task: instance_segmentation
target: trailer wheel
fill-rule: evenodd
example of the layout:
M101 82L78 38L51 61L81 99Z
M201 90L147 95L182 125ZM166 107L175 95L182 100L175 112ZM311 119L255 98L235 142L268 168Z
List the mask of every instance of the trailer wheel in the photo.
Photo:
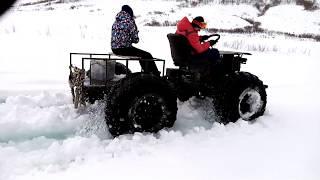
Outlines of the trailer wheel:
M110 90L106 97L105 119L110 132L113 136L116 136L127 133L142 132L156 132L164 128L172 127L176 119L177 109L177 98L173 88L169 84L169 82L156 76L149 74L135 73L128 76L120 81L114 86Z
M221 92L216 95L214 99L215 108L216 112L220 118L223 123L234 122L240 118L247 121L251 121L264 114L265 108L266 108L267 98L265 87L262 81L256 76L247 72L236 72L225 77L223 88L221 88Z

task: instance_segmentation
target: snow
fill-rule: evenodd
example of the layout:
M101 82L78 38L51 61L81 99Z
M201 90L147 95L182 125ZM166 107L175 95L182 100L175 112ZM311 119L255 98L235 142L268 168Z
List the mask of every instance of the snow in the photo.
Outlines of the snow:
M282 5L271 8L267 11L265 15L257 19L262 22L262 28L267 28L271 30L279 31L284 32L300 34L306 33L315 34L319 34L320 30L320 10L312 11L306 11L303 6ZM281 17L282 18L276 18Z
M158 16L147 13L158 10L165 11L172 8L177 11L159 20L178 20L189 11L188 18L200 13L209 19L208 24L213 27L226 28L242 27L248 24L236 16L246 15L256 18L257 11L248 5L231 6L211 5L194 8L177 8L177 2L169 1L122 1L118 3L97 0L93 3L89 1L53 5L54 10L46 11L43 6L16 7L0 19L0 63L0 180L33 179L182 179L190 180L208 179L289 179L319 179L320 175L319 161L320 113L320 89L319 58L320 44L314 40L294 38L275 34L234 34L222 33L217 48L227 50L247 51L252 53L243 69L256 75L267 84L268 103L265 115L250 123L241 120L225 125L214 122L214 112L210 109L210 99L201 100L193 98L184 103L178 102L179 109L176 122L172 128L163 130L156 134L140 133L111 138L104 121L104 102L98 102L85 108L74 110L67 82L70 52L81 52L106 53L110 51L110 29L115 14L125 2L136 8L137 19L141 40L137 46L151 52L156 57L166 60L166 67L173 67L166 34L175 31L175 27L148 27L143 25ZM293 5L282 5L271 9L263 16L258 18L265 29L287 32L319 34L319 10L307 12ZM289 14L297 15L297 23L290 22ZM70 10L72 5L80 8ZM220 19L215 25L213 19ZM282 18L286 22L278 23ZM279 12L289 12L283 15ZM302 21L307 18L311 21Z

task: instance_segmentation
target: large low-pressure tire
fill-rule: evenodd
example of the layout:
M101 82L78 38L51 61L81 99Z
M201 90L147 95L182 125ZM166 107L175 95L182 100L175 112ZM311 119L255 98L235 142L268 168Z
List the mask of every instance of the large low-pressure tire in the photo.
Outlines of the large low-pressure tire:
M265 109L267 101L267 97L264 84L258 77L250 73L246 72L236 72L228 75L224 78L224 82L220 91L214 98L215 109L220 121L224 123L233 122L237 121L240 118L247 121L251 121L264 114Z
M117 62L115 64L115 73L116 75L127 74L127 73L130 74L132 73L130 69L125 66L124 64Z
M176 119L177 109L177 98L173 88L170 86L169 82L165 80L150 74L134 73L121 80L115 85L111 89L105 98L106 102L105 115L105 119L110 132L113 136L117 136L123 134L137 132L156 132L167 127L172 127Z

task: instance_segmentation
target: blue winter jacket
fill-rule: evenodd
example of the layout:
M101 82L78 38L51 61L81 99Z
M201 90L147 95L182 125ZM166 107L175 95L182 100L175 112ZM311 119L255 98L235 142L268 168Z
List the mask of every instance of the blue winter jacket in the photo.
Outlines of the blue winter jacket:
M124 48L128 47L132 47L132 43L138 43L139 41L138 32L137 27L134 20L128 13L124 11L120 11L116 16L116 19L112 27L111 46L112 49Z

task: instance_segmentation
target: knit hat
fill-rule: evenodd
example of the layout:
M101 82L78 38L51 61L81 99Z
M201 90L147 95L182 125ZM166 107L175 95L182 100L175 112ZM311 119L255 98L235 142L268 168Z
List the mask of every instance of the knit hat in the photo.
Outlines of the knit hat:
M123 5L121 10L126 12L132 17L134 17L132 8L128 5Z
M192 22L192 25L201 29L205 29L207 24L206 23L205 21L204 23L204 18L202 16L198 16L194 18Z

